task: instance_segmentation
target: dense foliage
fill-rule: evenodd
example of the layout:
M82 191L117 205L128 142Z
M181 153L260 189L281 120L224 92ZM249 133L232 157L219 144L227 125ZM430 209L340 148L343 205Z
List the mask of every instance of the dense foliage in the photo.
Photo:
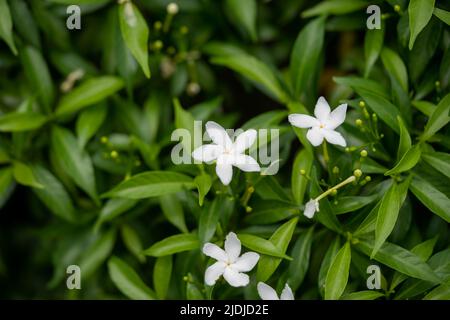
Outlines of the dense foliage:
M444 0L338 0L320 1L292 0L179 0L175 6L164 0L0 0L0 298L89 299L119 298L148 299L259 299L257 284L261 281L281 292L287 282L297 299L450 299L450 114L450 4ZM170 138L177 127L194 133L194 120L216 122L225 128L278 129L279 136L270 136L267 144L279 139L279 172L273 174L235 170L231 184L224 185L210 164L174 164L172 150L179 142ZM244 251L260 254L256 267L248 273L251 282L246 287L234 287L222 278L213 286L205 285L205 270L214 262L201 251L208 241L222 247L228 233L236 232ZM319 97L324 96L332 108L347 103L345 122L337 129L346 141L346 147L326 143L314 148L304 130L288 123L289 114L313 114ZM68 290L66 283L69 265L80 266L81 289ZM371 290L367 286L371 264L381 267L381 289ZM381 9L381 29L367 29L368 21L376 11L365 12L371 4ZM73 3L81 8L81 29L68 28L76 11L65 11ZM303 214L309 199L319 199L320 208L311 219ZM182 140L190 158L192 142Z

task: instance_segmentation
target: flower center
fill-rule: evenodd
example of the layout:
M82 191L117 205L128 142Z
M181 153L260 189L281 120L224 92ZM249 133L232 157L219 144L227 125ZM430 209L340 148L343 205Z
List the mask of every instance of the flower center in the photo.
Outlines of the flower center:
M322 128L326 127L325 126L325 125L321 123L319 127Z

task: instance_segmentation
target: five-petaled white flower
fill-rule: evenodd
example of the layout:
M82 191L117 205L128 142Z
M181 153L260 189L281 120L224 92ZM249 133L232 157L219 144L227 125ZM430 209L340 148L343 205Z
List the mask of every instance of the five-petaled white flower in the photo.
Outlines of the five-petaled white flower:
M319 211L319 201L315 200L316 199L311 199L305 204L304 215L309 218L313 218L314 214Z
M225 129L215 122L209 120L206 124L206 130L213 143L200 146L192 152L192 157L196 160L204 162L210 162L216 159L216 173L224 185L228 185L231 181L233 173L232 165L246 172L255 172L260 171L260 167L256 160L248 155L244 154L245 150L252 146L256 139L257 133L255 129L250 129L237 136L235 142L233 143Z
M286 282L284 289L283 289L280 297L279 297L274 289L268 285L262 282L258 282L257 287L258 293L262 300L294 300L294 296L292 291L288 284Z
M203 248L203 252L204 254L217 260L218 261L208 267L205 273L205 283L210 286L214 285L217 280L223 275L225 279L231 286L238 287L247 286L249 283L249 275L242 273L252 270L259 260L259 254L252 252L248 252L240 256L241 250L241 243L235 233L231 232L226 236L225 245L224 243L225 251L213 243L206 243Z
M329 104L324 97L320 97L316 104L314 112L315 117L303 114L289 114L288 119L293 126L301 128L310 128L307 133L307 138L313 146L318 146L322 143L324 138L330 143L346 147L346 142L342 135L338 132L334 130L345 121L347 104L341 104L336 109L331 112Z

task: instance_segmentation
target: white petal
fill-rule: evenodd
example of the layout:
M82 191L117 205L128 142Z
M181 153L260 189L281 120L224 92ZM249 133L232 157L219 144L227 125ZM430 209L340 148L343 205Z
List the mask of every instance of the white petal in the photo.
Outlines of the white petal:
M259 295L262 300L279 300L278 296L276 292L273 288L266 284L262 282L259 282L257 285L257 290Z
M234 263L236 261L240 254L241 250L241 243L237 236L234 232L230 232L226 237L225 244L224 244L226 255L227 253L228 257L230 263Z
M238 287L247 286L249 283L249 276L234 269L230 267L226 267L228 268L225 268L224 275L223 273L225 279L230 285L234 287Z
M335 109L331 112L329 120L328 119L326 128L329 129L334 129L340 125L345 121L347 108L347 104L341 104Z
M315 108L314 113L316 118L322 122L324 122L329 119L330 113L330 107L328 103L325 99L324 97L320 97L317 102Z
M281 294L280 299L281 300L294 300L294 296L292 290L287 283L286 284Z
M293 126L301 128L308 128L321 125L320 124L320 122L315 118L311 116L303 114L291 114L288 116L288 120Z
M216 172L219 178L224 185L228 185L231 182L233 173L232 166L231 164L221 163L222 164L217 163L216 168Z
M312 127L314 128L308 130L306 136L313 146L319 146L323 141L323 137L324 139L322 132L323 129L320 129L316 127Z
M217 260L220 261L226 262L228 259L228 257L224 250L217 246L217 245L211 243L207 243L203 246L203 250L202 250L204 254Z
M207 145L203 145L196 149L192 152L192 157L196 160L204 162L209 162L214 160L218 158L218 157L223 151L223 147L218 145L208 144Z
M338 132L333 130L323 129L322 128L322 133L325 138L329 143L339 145L343 147L346 147L346 142L342 135Z
M220 145L227 148L231 148L232 144L232 142L228 134L224 128L215 122L213 121L208 121L205 126L207 132L209 136L215 144Z
M225 271L226 263L219 261L209 266L205 272L205 283L210 286L214 285L215 283L224 272Z
M305 206L304 213L305 216L311 219L314 215L318 206L318 202L313 199L312 199L308 201Z
M257 137L257 131L253 129L249 129L239 135L236 139L233 146L235 153L241 153L253 145Z
M258 172L261 170L259 165L254 158L244 154L238 154L233 157L234 159L233 165L246 172Z
M231 266L241 272L247 272L253 269L257 263L260 257L258 253L252 252L247 252L237 259L235 263Z

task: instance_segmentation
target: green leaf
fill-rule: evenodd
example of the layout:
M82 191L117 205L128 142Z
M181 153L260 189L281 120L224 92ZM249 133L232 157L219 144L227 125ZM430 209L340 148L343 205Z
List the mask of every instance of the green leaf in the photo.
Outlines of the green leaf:
M121 235L122 239L127 249L143 264L146 260L145 256L142 254L143 248L142 243L136 230L129 225L125 224L120 227Z
M426 153L422 154L422 159L429 164L434 168L439 171L443 174L450 178L450 154L441 152L432 152L430 153Z
M161 196L178 192L184 190L185 188L190 189L195 187L192 178L183 174L167 171L150 171L138 174L122 182L117 186L108 192L102 195L102 197L118 197L132 199L138 199Z
M118 6L121 34L127 46L140 65L146 77L150 79L150 71L148 63L148 46L149 30L146 22L139 10L133 3L129 2L124 2Z
M375 234L375 242L373 250L371 254L371 259L373 258L381 246L393 230L399 214L401 201L397 184L396 182L393 182L391 186L385 194L381 200L380 206L378 210L376 223Z
M334 0L332 1L323 1L318 4L310 9L306 10L302 13L302 17L306 18L318 15L341 15L353 12L361 9L368 6L367 2L363 0Z
M420 141L426 141L432 137L433 135L450 122L450 118L449 114L450 110L450 92L440 101L437 107L433 112L430 117L420 138Z
M412 143L411 142L411 138L408 131L401 117L397 117L398 125L399 123L400 133L400 138L398 150L397 155L397 159L400 160L411 147Z
M378 193L370 196L350 196L340 197L337 204L333 205L333 209L336 215L345 214L343 213L353 212L358 210L368 205L378 199Z
M56 115L59 116L76 112L86 107L97 103L118 91L124 87L124 83L122 79L112 76L101 76L103 77L90 78L61 98L56 110Z
M176 195L164 195L159 198L160 204L162 210L164 215L170 223L171 223L181 231L188 234L188 230L186 226L183 208L179 200Z
M381 292L379 292L371 290L366 290L362 291L354 292L348 294L341 297L340 300L374 300L378 298L382 297L385 295Z
M318 282L318 288L323 298L324 295L325 286L326 278L327 274L333 260L340 248L340 244L339 237L338 235L332 242L328 248L321 263L319 271Z
M51 132L51 143L52 151L59 164L64 168L66 172L80 188L84 190L94 201L98 203L98 198L96 190L94 170L90 157L85 151L80 148L74 135L68 130L62 127L54 126Z
M374 259L393 269L412 277L438 283L440 281L429 265L422 261L418 256L407 250L401 247L391 243L385 242L374 256ZM369 256L373 250L373 241L360 239L356 247L360 251Z
M439 190L432 184L423 177L415 175L412 180L410 185L410 189L415 196L431 211L449 223L450 223L450 200L448 196Z
M380 83L373 80L356 77L333 77L334 81L339 84L353 88L357 93L360 90L371 92L373 94L381 97L387 100L390 99L390 95L385 87L380 84Z
M0 208L3 207L3 206L11 194L14 188L15 182L14 183L13 171L12 167L3 167L5 168L0 168Z
M196 139L194 139L195 135L195 120L189 111L184 110L176 97L173 101L175 117L175 127L178 129L186 129L190 133L189 137L183 135L182 138L183 138L182 143L185 152L189 154L189 158L191 158L191 152L196 149L200 145L196 145Z
M431 115L437 107L437 106L430 102L426 101L412 101L411 104L417 109L421 112L429 117L431 116Z
M108 264L108 269L109 275L112 280L118 289L126 296L131 299L140 300L152 300L156 299L154 292L143 282L135 271L127 264L122 260L114 256L109 259Z
M212 202L209 206L205 206L202 211L199 220L198 229L198 233L201 244L202 243L208 242L214 235L216 231L217 225L222 214L224 210L228 207L230 200L225 196L217 196Z
M298 213L298 209L294 204L287 202L283 201L271 200L260 200L253 205L251 214L247 215L243 220L248 224L269 224L281 221L286 219Z
M50 210L55 215L67 221L72 222L76 222L76 211L69 195L60 181L48 170L42 166L38 165L31 166L31 168L35 177L44 188L38 189L34 188L33 191L38 197Z
M199 249L200 245L197 235L193 234L180 234L171 236L153 244L152 246L144 251L144 254L149 256L160 257L170 255L181 252Z
M98 228L101 224L105 222L110 221L121 214L127 211L136 205L138 201L124 198L113 198L108 200L101 210L98 219L96 223L96 228Z
M292 250L292 254L293 260L289 265L288 274L288 282L293 291L297 290L300 286L305 278L310 262L311 249L313 238L313 233L314 227L312 227L300 234Z
M408 76L407 72L406 67L399 55L394 51L390 49L385 47L381 52L381 58L384 66L386 70L390 75L394 79L399 83L404 91L408 93Z
M410 33L409 48L411 50L418 35L428 23L432 16L434 9L435 0L410 0L408 8Z
M371 71L373 66L376 62L383 46L385 28L380 28L382 29L377 29L367 30L365 36L364 43L365 65L365 70L364 74L366 78L367 78Z
M413 248L411 250L412 253L417 255L423 262L426 262L432 254L433 252L434 247L437 241L438 237L437 236L433 238L420 243ZM392 291L401 283L405 280L408 279L408 276L404 274L397 271L396 271L392 278L391 284L390 287L390 291Z
M81 113L77 120L76 125L76 131L80 148L84 148L86 144L95 134L103 123L107 115L106 105L100 104L87 109Z
M32 44L34 47L39 48L41 47L40 35L39 34L39 29L33 16L28 6L28 3L24 0L17 0L13 1L10 1L10 5L11 13L14 23L14 28L26 42Z
M421 155L421 146L422 145L419 144L412 146L402 157L396 165L391 169L384 173L384 175L392 175L400 173L407 171L411 169L419 162Z
M205 197L208 193L212 185L212 180L210 175L205 173L202 173L202 174L195 177L194 182L196 185L198 190L199 196L199 206L203 206L204 199Z
M31 88L33 94L37 95L38 98L43 107L45 112L49 113L53 105L55 97L55 90L48 66L41 52L31 46L26 46L21 50L20 55L24 70Z
M225 0L225 7L228 12L230 16L230 22L234 23L238 27L242 27L250 36L253 41L256 41L257 37L256 25L257 11L257 2L254 0L247 0L243 1L239 0Z
M315 80L315 74L318 70L318 66L323 49L325 26L325 18L320 17L308 23L300 32L295 42L290 59L290 65L289 69L291 78L292 85L294 89L295 97L299 98L302 93L306 94L310 86L311 82Z
M346 243L338 252L334 258L327 273L325 284L325 300L338 300L341 296L344 291L348 281L349 271L351 259L351 250L350 243L346 241Z
M236 55L216 56L211 59L211 63L225 66L241 74L245 77L257 84L260 89L261 87L275 98L281 102L287 102L287 96L279 81L279 80L270 67L269 67L263 62L254 57L247 54L243 54L241 55Z
M282 253L285 253L291 240L298 218L292 218L292 219L280 226L269 239ZM257 268L257 280L265 282L273 274L283 259L272 257L266 256L262 256L259 261Z
M450 12L436 7L437 8L434 8L433 14L441 20L448 25L450 25Z
M12 29L13 25L13 24L8 4L7 0L0 0L0 37L7 43L14 55L17 55L17 50L14 42Z
M13 164L13 174L16 181L21 184L27 186L40 189L44 188L44 184L43 186L37 179L33 173L32 169L27 165L23 163L18 161L14 161Z
M39 128L45 124L47 120L45 116L39 113L28 111L30 112L14 112L5 114L0 116L0 132L20 132L24 131L35 130Z
M249 234L239 233L237 235L243 246L251 250L265 255L292 260L292 259L284 253L270 241L260 237L253 235Z
M423 299L424 300L450 300L450 282L448 283L444 283L440 285L428 293Z
M168 255L169 256L165 256L157 258L154 266L153 275L153 280L154 286L158 299L165 299L169 288L172 271L172 256Z
M82 271L83 278L87 279L103 264L110 255L114 246L116 235L115 230L110 230L103 234L99 234L92 244L85 250L80 258L79 266Z
M303 202L304 196L308 182L307 176L309 176L311 171L313 160L313 154L306 149L304 149L299 152L295 158L292 171L291 180L293 198L294 198L296 204L302 204ZM304 170L306 174L302 175L300 172L300 170Z

